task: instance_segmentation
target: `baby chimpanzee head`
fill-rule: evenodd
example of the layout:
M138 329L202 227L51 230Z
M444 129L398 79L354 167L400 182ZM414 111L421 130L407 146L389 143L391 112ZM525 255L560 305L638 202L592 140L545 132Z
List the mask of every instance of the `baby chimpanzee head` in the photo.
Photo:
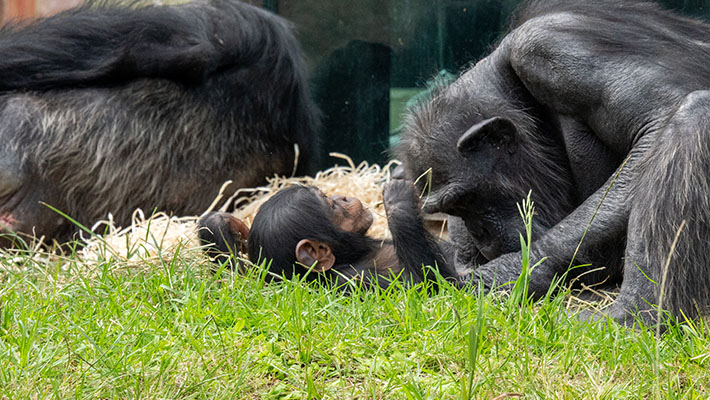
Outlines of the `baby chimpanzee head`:
M335 266L348 265L364 258L372 252L374 240L367 238L365 234L373 222L373 216L357 198L338 196L329 197L313 186L293 186L281 190L263 204L254 219L248 241L249 260L258 264L265 260L271 272L289 278L294 273L304 274L314 263L313 272L326 272Z

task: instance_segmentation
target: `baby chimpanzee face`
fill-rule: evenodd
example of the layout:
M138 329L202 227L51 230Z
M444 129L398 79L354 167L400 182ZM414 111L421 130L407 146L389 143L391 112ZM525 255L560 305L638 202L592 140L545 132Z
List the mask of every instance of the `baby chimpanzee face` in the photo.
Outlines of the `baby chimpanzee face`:
M356 198L339 195L328 197L323 193L318 191L319 196L323 199L324 205L328 207L331 218L331 222L336 226L345 231L359 233L364 235L373 223L373 214L366 208L365 208L360 200Z

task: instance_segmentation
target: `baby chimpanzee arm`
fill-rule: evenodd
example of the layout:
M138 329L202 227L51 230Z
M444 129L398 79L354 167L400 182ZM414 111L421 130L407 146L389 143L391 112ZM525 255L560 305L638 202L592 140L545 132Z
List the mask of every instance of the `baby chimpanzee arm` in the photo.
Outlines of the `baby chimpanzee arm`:
M427 270L426 267L438 268L439 273L448 280L458 281L458 276L444 257L442 250L431 235L426 231L420 211L421 206L415 187L412 182L403 180L394 180L384 185L384 204L395 250L401 268L409 273L415 283L434 279L432 272Z

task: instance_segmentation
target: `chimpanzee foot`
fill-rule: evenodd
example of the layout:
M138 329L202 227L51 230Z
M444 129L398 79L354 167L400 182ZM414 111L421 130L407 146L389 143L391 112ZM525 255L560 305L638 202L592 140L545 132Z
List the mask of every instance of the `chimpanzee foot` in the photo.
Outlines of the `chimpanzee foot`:
M589 309L578 311L571 311L578 319L584 322L595 323L601 321L606 321L607 319L627 328L634 330L639 329L643 326L648 329L656 330L657 324L657 311L650 309L642 311L631 312L624 310L619 310L613 306L603 311ZM663 322L660 327L662 333L669 327Z
M588 309L582 310L570 310L569 313L574 316L578 319L584 322L594 322L598 321L604 317L602 313Z
M239 252L246 253L247 249L246 244L249 234L249 229L244 222L228 213L220 212L210 212L201 218L198 224L198 236L202 244L206 246L205 251L207 255L217 263L222 263L230 259L230 255L237 255Z

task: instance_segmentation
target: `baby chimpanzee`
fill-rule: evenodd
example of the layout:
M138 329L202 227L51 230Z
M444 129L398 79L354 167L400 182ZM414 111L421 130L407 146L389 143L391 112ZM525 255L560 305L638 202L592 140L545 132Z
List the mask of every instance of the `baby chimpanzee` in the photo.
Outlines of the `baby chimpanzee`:
M337 285L351 279L360 279L366 284L387 287L394 276L401 276L403 280L416 283L428 280L436 282L434 275L426 266L436 267L442 276L458 285L460 280L441 248L426 230L420 212L420 204L413 183L402 180L395 180L384 185L384 204L392 240L373 239L365 235L373 221L373 216L357 198L341 196L328 197L315 187L293 186L280 191L262 205L254 219L250 233L242 222L227 213L209 213L200 220L199 236L203 243L212 245L207 251L210 256L224 259L239 246L240 240L248 236L248 257L255 264L265 260L272 274L289 278L294 274L305 275L310 268L309 281L323 275Z

